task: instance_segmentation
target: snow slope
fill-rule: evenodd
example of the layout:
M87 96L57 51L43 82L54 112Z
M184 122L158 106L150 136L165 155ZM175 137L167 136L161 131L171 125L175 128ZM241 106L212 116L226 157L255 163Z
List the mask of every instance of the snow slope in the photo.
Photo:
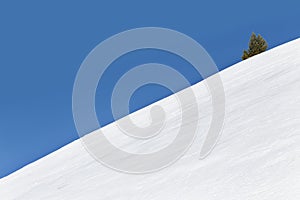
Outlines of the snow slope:
M203 81L192 87L196 93L200 109L200 119L198 136L191 148L180 160L170 167L155 173L140 175L133 175L120 173L107 168L96 162L85 150L79 140L75 141L53 153L0 180L0 200L19 199L23 200L48 199L63 199L106 200L110 199L135 200L200 200L300 200L300 38L268 51L224 70L220 74L224 84L226 99L226 111L225 122L222 135L212 153L205 160L199 160L199 151L210 122L212 112L209 94ZM178 105L172 96L155 103L164 106L167 112L167 128L161 135L148 141L136 142L119 133L115 123L111 124L103 128L104 133L109 137L113 144L131 152L152 152L169 144L176 133L175 129L179 127L178 118ZM148 123L149 106L130 115L136 123L143 126Z

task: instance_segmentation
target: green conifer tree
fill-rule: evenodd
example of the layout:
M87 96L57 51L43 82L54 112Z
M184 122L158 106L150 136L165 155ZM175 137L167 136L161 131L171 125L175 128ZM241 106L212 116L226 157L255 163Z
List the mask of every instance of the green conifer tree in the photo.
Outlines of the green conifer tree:
M265 51L267 51L266 50L268 46L266 41L265 41L261 35L257 35L257 37L255 33L252 33L249 43L249 47L248 50L244 50L243 54L242 59L245 60L253 56L261 53Z

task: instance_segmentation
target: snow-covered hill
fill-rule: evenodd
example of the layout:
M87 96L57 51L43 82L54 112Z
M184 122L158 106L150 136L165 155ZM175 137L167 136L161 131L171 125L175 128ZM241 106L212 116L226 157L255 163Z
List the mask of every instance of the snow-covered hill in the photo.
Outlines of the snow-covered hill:
M205 160L199 160L199 152L211 118L211 110L210 96L203 81L192 87L196 94L200 110L199 132L195 142L185 156L173 165L156 173L140 175L133 175L116 172L97 163L85 150L79 140L76 141L0 180L0 199L41 200L51 199L114 200L171 200L175 199L182 200L285 200L300 200L300 38L230 67L220 73L224 85L226 98L226 109L225 122L222 135L212 153ZM164 147L170 143L176 134L173 130L178 128L178 106L174 97L171 96L156 103L163 106L167 112L167 128L159 136L148 141L136 142L119 133L117 126L113 123L103 128L105 135L117 146L131 152L151 152ZM151 105L131 115L134 121L141 126L149 122L148 116Z

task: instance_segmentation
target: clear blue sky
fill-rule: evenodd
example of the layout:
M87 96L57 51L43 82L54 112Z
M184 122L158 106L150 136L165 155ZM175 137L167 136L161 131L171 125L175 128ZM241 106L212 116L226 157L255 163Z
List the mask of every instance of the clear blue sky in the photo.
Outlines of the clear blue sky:
M299 0L271 1L207 1L164 1L158 0L144 1L78 1L31 1L0 1L0 60L1 64L0 85L0 177L5 176L27 164L36 160L78 138L72 118L72 89L77 70L85 57L98 43L115 34L128 29L149 26L155 26L169 28L185 33L196 40L206 48L220 69L224 69L234 63L239 62L243 49L247 48L248 40L252 31L259 33L265 38L271 47L287 42L300 36L300 4ZM104 86L101 90L97 91L97 112L101 113L100 123L104 125L112 121L111 113L108 109L109 99L100 99L99 96L109 96L114 83L120 75L136 65L149 62L163 63L175 68L188 77L191 83L195 83L201 79L186 62L171 54L164 52L152 50L132 52L114 62L102 81ZM139 89L132 98L130 107L133 111L171 93L166 89L152 84Z

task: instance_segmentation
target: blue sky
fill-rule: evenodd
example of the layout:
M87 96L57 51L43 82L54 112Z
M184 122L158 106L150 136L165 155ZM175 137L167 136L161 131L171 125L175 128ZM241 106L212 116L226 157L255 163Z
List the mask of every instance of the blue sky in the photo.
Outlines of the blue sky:
M52 0L54 1L0 1L0 53L1 57L0 92L0 177L5 176L27 164L36 160L78 138L72 116L72 91L74 79L82 61L87 55L98 43L115 34L125 30L139 27L154 26L169 28L185 33L203 45L215 61L220 70L240 61L241 53L247 46L251 32L259 33L268 41L270 48L300 37L300 1L290 1L185 1L64 1ZM102 81L103 88L97 90L97 111L100 123L104 125L112 121L111 113L108 109L109 99L99 98L110 94L113 85L120 75L136 65L151 62L156 62L166 64L175 68L187 77L191 83L195 83L202 79L187 63L172 54L160 51L150 50L132 52L113 63ZM132 97L130 108L133 111L170 94L170 90L154 85L148 85L138 90Z

